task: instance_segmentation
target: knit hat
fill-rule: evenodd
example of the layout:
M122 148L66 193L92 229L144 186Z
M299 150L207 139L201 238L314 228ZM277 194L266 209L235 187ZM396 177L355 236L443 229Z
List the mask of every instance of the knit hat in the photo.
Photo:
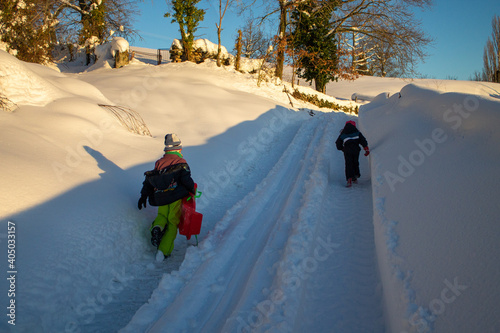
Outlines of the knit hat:
M166 151L177 150L182 149L182 145L181 141L175 133L170 133L172 134L168 134L165 136L165 140L164 142L165 146L164 151Z
M349 124L350 124L356 127L356 125L355 121L351 120L349 121L348 122L347 120L346 125Z

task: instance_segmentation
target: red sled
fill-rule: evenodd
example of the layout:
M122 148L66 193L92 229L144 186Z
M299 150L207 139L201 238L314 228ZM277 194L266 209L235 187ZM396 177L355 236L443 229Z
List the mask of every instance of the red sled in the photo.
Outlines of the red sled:
M184 235L189 240L193 234L197 238L197 234L200 234L203 215L196 211L196 207L195 198L199 198L199 195L201 195L201 192L197 191L197 196L186 197L182 199L181 219L178 227L179 229L179 234ZM195 192L197 188L197 184L195 184Z

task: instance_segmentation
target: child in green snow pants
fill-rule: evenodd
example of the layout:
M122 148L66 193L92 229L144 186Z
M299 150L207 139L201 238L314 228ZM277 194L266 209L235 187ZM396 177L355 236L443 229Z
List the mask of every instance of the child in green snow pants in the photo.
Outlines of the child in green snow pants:
M174 248L174 241L177 235L178 224L180 223L182 202L182 199L174 202L170 204L158 207L158 214L156 218L152 223L151 230L156 226L159 226L163 234L161 241L158 248L165 256L169 256Z
M181 217L182 199L194 194L196 191L195 184L192 178L190 169L182 154L182 143L175 133L170 133L165 136L165 145L163 157L156 161L154 170L145 172L145 178L141 192L141 196L138 202L138 210L145 208L148 201L150 205L158 207L158 214L151 227L151 243L155 246L167 257L172 253L179 223Z

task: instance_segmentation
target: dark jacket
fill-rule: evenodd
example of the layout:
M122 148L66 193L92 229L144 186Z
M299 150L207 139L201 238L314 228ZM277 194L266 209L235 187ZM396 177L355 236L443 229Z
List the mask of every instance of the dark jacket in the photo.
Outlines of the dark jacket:
M341 150L347 153L359 153L360 149L359 145L366 147L368 146L367 140L359 130L352 124L347 123L339 136L336 141L336 146L338 150Z
M145 180L141 192L141 196L145 196L149 197L149 204L152 206L161 206L169 204L195 193L194 182L191 177L190 168L184 159L177 155L166 153L161 159L156 162L154 170L145 172Z

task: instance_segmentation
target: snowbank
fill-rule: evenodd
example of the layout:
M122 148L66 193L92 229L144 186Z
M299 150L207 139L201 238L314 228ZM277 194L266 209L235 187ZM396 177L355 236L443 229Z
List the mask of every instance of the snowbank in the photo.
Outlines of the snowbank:
M448 93L411 84L389 98L384 94L379 95L373 102L362 107L360 113L362 129L369 140L372 151L371 159L375 233L378 258L384 292L387 319L391 332L496 332L499 328L494 309L498 308L500 269L498 262L500 251L498 244L500 207L496 201L500 194L500 178L496 176L500 153L500 131L500 101L495 93L500 91L500 85L448 81L441 84L441 88L469 93Z
M13 56L5 52L0 50L0 90L4 96L13 102L18 105L27 105L44 106L55 99L67 96L66 94L44 78L31 70L22 62Z
M489 96L499 96L498 87L491 83L483 82L462 81L450 80L421 79L386 78L367 76L362 76L357 79L352 81L339 80L338 82L332 82L327 85L327 94L339 98L353 100L357 98L359 102L367 102L371 101L381 93L385 93L390 96L399 93L403 87L409 84L413 84L442 92L457 92L466 93Z
M69 77L53 69L42 65L22 62L13 56L3 51L0 51L0 90L3 95L18 105L43 106L60 99L71 98L76 96L96 101L96 103L111 104L109 100L105 98L103 94L94 87L80 80Z

